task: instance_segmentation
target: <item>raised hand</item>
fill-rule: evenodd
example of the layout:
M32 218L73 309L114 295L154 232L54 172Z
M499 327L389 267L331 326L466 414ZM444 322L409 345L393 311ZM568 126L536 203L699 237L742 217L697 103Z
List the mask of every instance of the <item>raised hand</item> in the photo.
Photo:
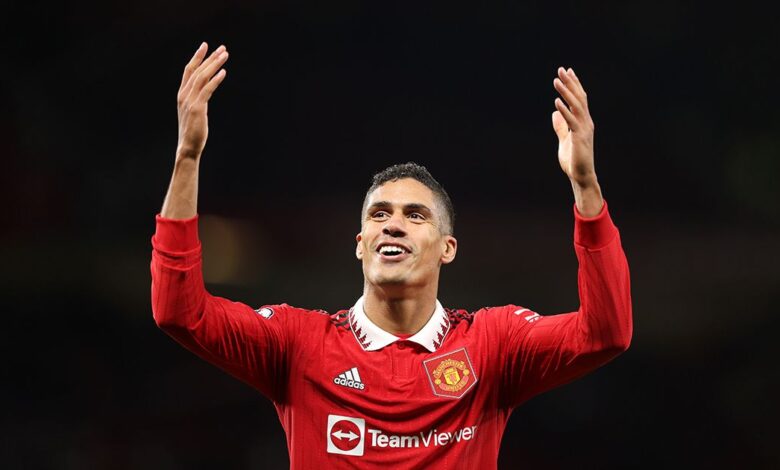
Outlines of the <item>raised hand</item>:
M220 68L228 58L228 54L224 46L220 46L204 61L208 46L203 42L185 67L177 97L179 129L177 147L173 173L161 212L162 218L179 219L188 219L197 215L199 160L208 136L208 121L207 116L208 102L215 90L224 79L226 71Z
M560 94L563 99L555 98L555 106L557 110L552 114L552 124L559 141L558 156L561 167L568 177L575 182L584 183L595 177L593 147L594 125L588 110L587 96L579 80L572 69L566 70L562 67L558 67L558 77L553 80L554 87Z
M594 126L588 107L587 96L583 87L573 70L558 67L558 77L554 79L553 85L563 99L555 98L555 110L552 115L552 124L559 141L558 158L562 169L571 181L578 210L585 216L597 215L603 206L603 202L595 171L593 146Z
M208 102L214 92L226 76L226 70L221 68L227 60L228 56L225 46L220 46L204 61L208 47L204 41L189 62L185 67L177 97L179 129L178 136L177 159L185 158L198 159L204 149L208 135L208 120L207 116Z

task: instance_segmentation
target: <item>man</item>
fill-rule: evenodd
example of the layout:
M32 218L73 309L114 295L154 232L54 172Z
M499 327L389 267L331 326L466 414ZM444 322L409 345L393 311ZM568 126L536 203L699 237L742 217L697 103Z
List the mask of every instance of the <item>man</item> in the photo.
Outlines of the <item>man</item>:
M202 279L196 208L199 160L207 139L207 103L225 76L223 66L229 54L220 46L207 59L205 42L186 66L178 95L179 141L173 175L152 242L152 307L157 324L188 349L258 389L274 403L286 435L292 468L378 468L386 464L396 468L495 468L503 431L513 409L532 396L577 378L614 358L629 346L632 328L628 269L617 229L612 224L596 178L593 159L593 127L584 90L573 70L560 68L553 84L564 100L556 99L552 123L559 140L558 160L572 184L575 202L574 246L580 265L578 278L581 306L577 312L545 317L517 305L481 309L475 313L446 309L436 300L440 267L455 260L458 245L453 235L453 208L447 193L425 169L415 164L396 165L376 175L364 199L361 230L356 239L356 255L363 265L364 292L351 309L332 314L279 304L254 308L207 294Z

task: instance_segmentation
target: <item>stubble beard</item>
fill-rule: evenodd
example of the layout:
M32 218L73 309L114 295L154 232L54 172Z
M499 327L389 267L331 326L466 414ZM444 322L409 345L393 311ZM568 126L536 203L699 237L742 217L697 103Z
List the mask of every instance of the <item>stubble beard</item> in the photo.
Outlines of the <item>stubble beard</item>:
M372 283L380 287L398 287L406 285L408 282L408 273L404 272L380 272L375 276Z

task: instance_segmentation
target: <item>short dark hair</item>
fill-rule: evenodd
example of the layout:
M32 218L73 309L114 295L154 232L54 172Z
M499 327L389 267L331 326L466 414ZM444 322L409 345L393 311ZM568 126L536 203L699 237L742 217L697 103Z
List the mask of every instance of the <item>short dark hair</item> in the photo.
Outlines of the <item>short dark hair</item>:
M372 179L372 184L368 189L365 196L361 213L365 213L368 200L370 194L383 184L391 181L395 181L406 178L414 179L424 185L432 191L443 211L440 231L444 234L450 235L454 234L454 229L455 213L453 204L448 194L441 184L435 179L425 167L414 162L408 162L406 163L393 165L375 174Z

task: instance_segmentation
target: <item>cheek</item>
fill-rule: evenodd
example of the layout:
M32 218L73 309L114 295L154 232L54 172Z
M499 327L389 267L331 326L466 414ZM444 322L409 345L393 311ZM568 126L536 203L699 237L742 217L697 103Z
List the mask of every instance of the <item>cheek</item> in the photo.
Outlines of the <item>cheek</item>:
M442 254L440 245L435 242L428 242L423 248L423 258L428 262L434 263L438 261Z

